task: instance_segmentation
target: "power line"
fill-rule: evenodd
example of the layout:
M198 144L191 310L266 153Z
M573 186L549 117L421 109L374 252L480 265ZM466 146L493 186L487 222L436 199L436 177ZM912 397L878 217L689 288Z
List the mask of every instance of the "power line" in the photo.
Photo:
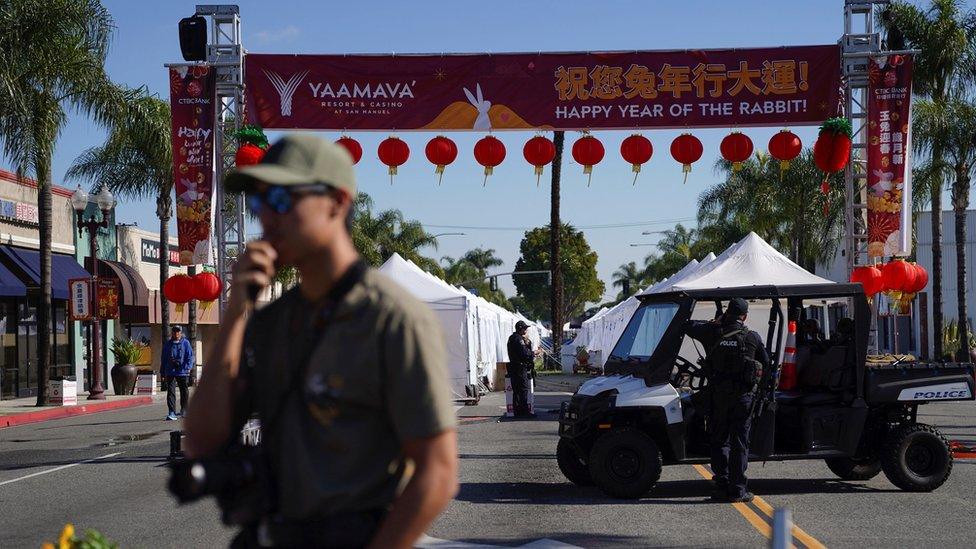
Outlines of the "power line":
M574 225L574 229L583 230L611 229L620 228L629 228L678 223L688 221L694 221L696 218L679 218L651 221L610 224L578 226ZM422 223L425 228L448 229L482 230L491 231L526 231L535 228L526 226L516 227L492 226L472 226L432 224Z

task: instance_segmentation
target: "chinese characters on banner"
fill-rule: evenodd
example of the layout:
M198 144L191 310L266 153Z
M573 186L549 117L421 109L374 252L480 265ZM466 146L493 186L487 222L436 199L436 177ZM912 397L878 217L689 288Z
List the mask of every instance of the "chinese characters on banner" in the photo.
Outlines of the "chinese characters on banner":
M98 278L96 289L96 316L100 319L119 319L119 305L120 289L118 280L103 278Z
M840 84L839 46L831 45L754 49L576 53L360 56L248 54L245 59L248 121L269 128L408 130L574 129L760 125L791 125L818 124L837 113Z
M868 236L868 256L872 258L911 254L911 212L912 198L910 154L911 83L913 60L911 56L895 55L886 58L872 59L869 65L867 174Z
M177 226L180 264L184 265L213 263L211 242L213 221L214 173L215 108L216 92L215 72L206 66L196 65L170 68L170 96L172 116L172 144L174 168L174 185L176 194Z
M69 316L71 321L86 321L92 318L91 278L83 278L81 279L72 279L68 281L69 293Z

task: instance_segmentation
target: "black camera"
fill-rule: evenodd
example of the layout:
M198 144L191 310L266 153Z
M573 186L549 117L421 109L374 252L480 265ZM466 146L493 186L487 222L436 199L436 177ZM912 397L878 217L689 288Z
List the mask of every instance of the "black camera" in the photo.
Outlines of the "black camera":
M215 496L222 513L222 520L226 525L239 526L257 523L262 518L272 514L275 507L275 496L269 464L262 446L234 446L217 457L199 460L180 460L170 464L171 474L168 485L169 490L181 504L191 503L207 496Z

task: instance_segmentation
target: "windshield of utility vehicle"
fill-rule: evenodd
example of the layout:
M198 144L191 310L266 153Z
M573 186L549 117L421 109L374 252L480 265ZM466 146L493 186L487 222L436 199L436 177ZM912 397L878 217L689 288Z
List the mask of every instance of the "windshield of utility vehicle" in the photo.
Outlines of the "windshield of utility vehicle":
M660 342L664 334L678 310L678 304L672 303L657 303L644 306L638 309L618 341L609 358L619 360L648 360Z

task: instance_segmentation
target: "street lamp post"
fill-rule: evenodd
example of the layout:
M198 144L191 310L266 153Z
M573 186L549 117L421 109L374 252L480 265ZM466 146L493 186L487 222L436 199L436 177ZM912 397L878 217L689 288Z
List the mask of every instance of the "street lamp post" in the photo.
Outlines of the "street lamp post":
M89 194L79 186L70 198L73 209L77 212L77 226L81 236L87 229L89 237L89 254L92 259L92 299L97 295L98 248L97 239L97 233L99 229L108 227L108 216L109 212L115 204L115 199L104 183L94 199L102 213L101 220L97 220L94 216L85 221L84 214L90 199ZM92 315L91 359L90 364L92 385L89 391L88 400L105 400L101 368L101 326L97 313Z
M443 233L440 233L432 235L431 234L431 238L437 238L443 236L465 236L466 233L460 232L447 232Z

